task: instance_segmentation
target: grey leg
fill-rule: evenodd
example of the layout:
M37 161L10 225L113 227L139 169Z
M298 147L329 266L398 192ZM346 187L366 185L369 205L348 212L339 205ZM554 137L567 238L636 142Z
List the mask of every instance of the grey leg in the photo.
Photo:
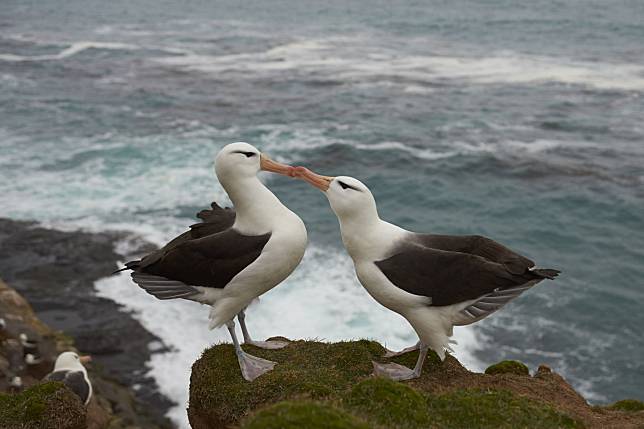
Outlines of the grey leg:
M376 362L372 362L374 369L374 375L387 377L399 381L412 379L420 377L425 359L428 353L428 346L419 343L420 353L416 364L413 370L401 365L394 363L387 363L385 364Z
M276 363L268 360L253 356L244 352L241 348L236 335L235 328L235 324L233 320L230 320L226 325L230 333L243 377L248 381L252 381L261 375L273 369Z
M274 341L276 340L268 341L256 341L252 340L250 336L247 328L245 322L245 314L244 310L241 310L237 317L240 324L243 335L244 340L244 344L248 344L256 346L265 349L279 349L284 347L288 345L288 343L281 341Z
M420 341L413 346L408 347L401 350L397 352L387 349L384 355L384 357L389 358L399 356L412 351L419 350L420 346Z

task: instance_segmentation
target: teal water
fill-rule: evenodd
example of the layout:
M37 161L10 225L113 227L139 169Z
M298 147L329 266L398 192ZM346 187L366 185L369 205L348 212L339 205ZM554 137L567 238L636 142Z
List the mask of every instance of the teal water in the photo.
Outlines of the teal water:
M482 233L509 245L546 266L563 270L560 279L540 285L496 315L467 330L474 333L462 347L477 368L505 358L521 359L533 367L544 362L563 374L594 403L630 397L644 399L644 346L642 341L644 281L644 5L638 1L426 2L252 2L192 1L185 4L145 1L66 1L30 2L5 0L0 8L0 215L71 228L127 229L162 242L191 222L191 216L212 198L225 198L212 175L212 156L227 142L246 140L282 161L303 164L328 175L351 174L371 186L383 217L415 231L459 234ZM342 249L336 221L322 195L300 183L272 176L267 183L308 225L312 250L293 280L267 302L291 307L298 335L338 338L369 335L399 347L415 340L403 320L391 319L361 293ZM303 281L308 295L318 300L310 310L293 298ZM355 296L362 305L335 304L339 297ZM161 332L161 337L172 344L174 333ZM152 309L160 309L154 301L144 301Z

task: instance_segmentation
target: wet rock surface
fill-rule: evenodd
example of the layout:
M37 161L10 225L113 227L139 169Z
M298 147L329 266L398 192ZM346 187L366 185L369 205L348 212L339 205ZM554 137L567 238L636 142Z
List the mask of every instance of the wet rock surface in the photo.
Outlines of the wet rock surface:
M158 387L153 379L146 376L146 365L151 353L149 345L153 342L158 345L159 339L140 325L123 307L109 300L95 296L94 282L100 278L107 276L115 269L117 261L125 258L114 251L114 243L125 236L117 233L64 232L40 227L36 223L0 219L0 276L28 300L38 317L51 328L62 331L72 339L75 346L84 354L91 354L104 379L129 387L138 386L133 392L136 400L132 407L120 407L131 409L131 414L144 416L139 427L169 426L168 420L163 415L173 403L158 392ZM113 385L104 388L112 393L109 402L132 401L130 393L121 391Z

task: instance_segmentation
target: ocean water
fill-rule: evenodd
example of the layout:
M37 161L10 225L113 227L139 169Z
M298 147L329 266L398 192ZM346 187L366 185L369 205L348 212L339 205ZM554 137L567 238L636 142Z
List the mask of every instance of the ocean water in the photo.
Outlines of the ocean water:
M383 218L415 231L458 234L480 233L491 237L564 274L555 282L544 282L490 318L456 331L456 354L469 368L479 370L500 359L521 359L533 369L543 362L562 374L593 403L630 397L644 399L644 345L642 341L644 282L644 3L636 1L556 1L304 2L288 1L258 2L191 1L186 4L146 1L64 1L32 2L5 0L0 8L0 216L36 220L53 227L99 231L119 229L160 244L182 231L210 201L228 202L212 171L212 157L225 143L246 140L280 161L302 164L328 175L351 174L371 186ZM286 282L264 296L249 312L249 327L256 337L275 335L333 340L370 337L396 349L416 342L406 321L376 304L359 286L340 241L337 223L323 195L301 182L265 175L266 184L308 224L310 243L303 263ZM207 345L228 339L224 331L207 331L207 308L188 302L160 302L140 291L123 275L98 281L98 293L124 304L172 350L154 355L149 367L164 393L179 403L169 414L179 426L186 426L185 409L190 365Z

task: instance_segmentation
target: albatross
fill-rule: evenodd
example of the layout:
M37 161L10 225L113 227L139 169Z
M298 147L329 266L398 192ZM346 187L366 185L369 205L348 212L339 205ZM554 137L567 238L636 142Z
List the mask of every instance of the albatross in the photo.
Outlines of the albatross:
M91 399L93 389L85 368L83 364L91 361L90 356L80 356L74 352L64 352L60 354L56 360L53 372L45 376L44 381L56 381L61 382L70 388L83 402L86 407Z
M203 210L197 216L203 220L158 250L139 260L127 262L122 270L130 269L132 280L147 292L162 300L180 298L210 305L209 328L214 329L225 324L230 333L243 377L250 382L274 367L275 362L253 356L243 351L237 338L234 319L237 315L245 343L268 349L277 349L287 345L283 341L252 341L246 326L244 311L251 302L286 279L301 262L307 243L307 231L301 219L284 205L256 176L262 170L289 176L293 176L293 167L275 162L250 144L239 142L227 145L215 157L215 171L218 179L233 203L235 209L223 209L213 202L210 210Z
M373 362L375 374L389 377L396 380L405 380L419 377L429 348L435 351L441 360L445 359L454 326L468 325L487 317L530 288L545 279L554 279L560 272L554 269L536 268L534 262L491 239L478 235L459 236L415 233L380 219L374 197L368 188L357 179L345 176L331 177L319 175L303 167L296 167L294 174L324 192L339 221L343 243L353 261L358 279L370 295L383 306L402 315L411 325L419 337L417 346L403 350L420 349L419 357L413 370L398 364Z

